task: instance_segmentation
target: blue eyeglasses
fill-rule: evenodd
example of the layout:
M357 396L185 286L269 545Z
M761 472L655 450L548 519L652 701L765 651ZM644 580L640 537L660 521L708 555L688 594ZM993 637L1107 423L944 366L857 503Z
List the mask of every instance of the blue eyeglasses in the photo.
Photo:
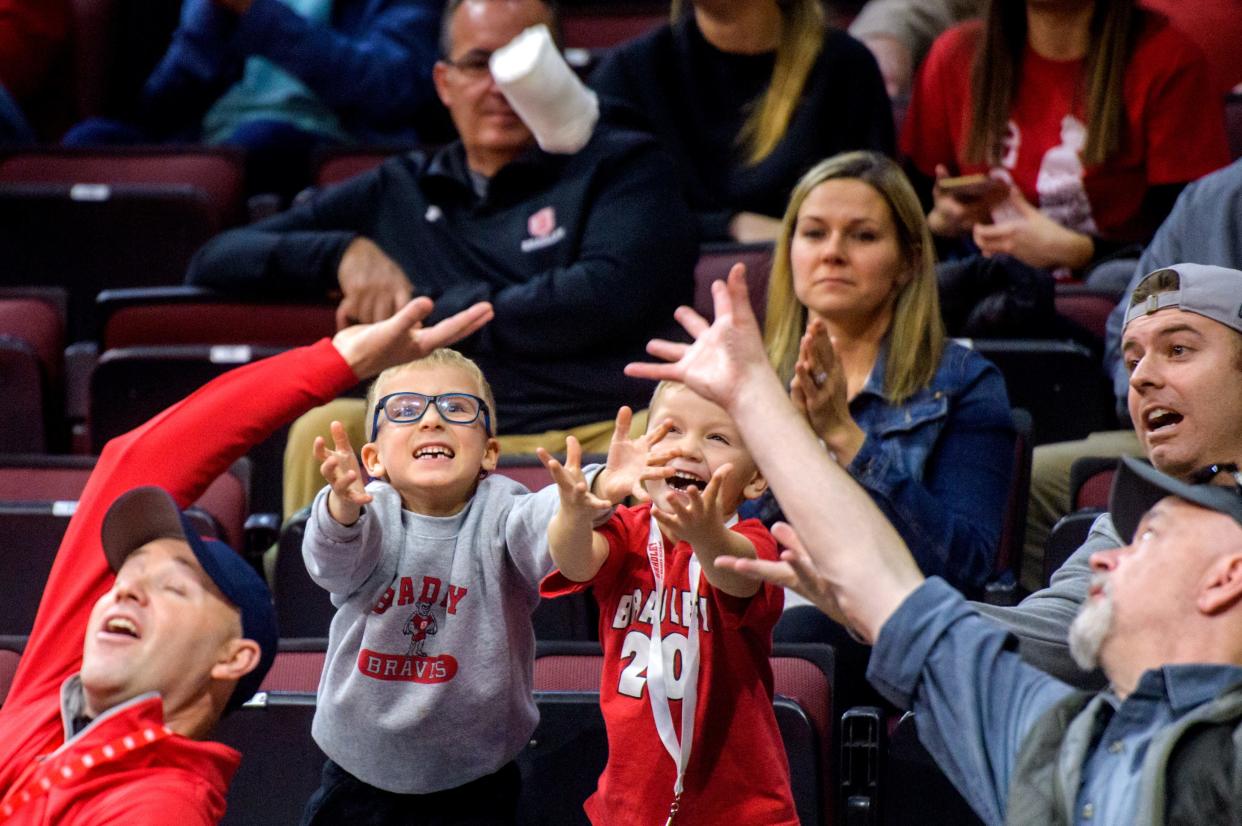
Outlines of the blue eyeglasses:
M487 435L492 436L490 414L487 404L482 398L466 393L450 393L430 395L407 391L389 394L378 400L373 412L371 439L375 438L378 431L381 413L390 421L396 424L418 423L432 404L436 406L439 416L447 422L464 425L472 424L482 416Z

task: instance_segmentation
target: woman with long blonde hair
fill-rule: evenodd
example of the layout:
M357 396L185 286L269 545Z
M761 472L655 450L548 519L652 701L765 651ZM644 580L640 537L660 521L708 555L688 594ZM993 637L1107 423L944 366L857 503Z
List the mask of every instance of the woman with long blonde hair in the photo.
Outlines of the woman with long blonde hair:
M604 98L606 116L650 129L676 158L690 202L700 219L703 240L771 240L793 183L818 159L848 149L894 150L891 107L874 59L860 42L828 26L819 0L674 0L671 23L619 47L603 61L590 80Z
M964 592L978 594L992 572L1012 470L1013 432L1005 386L998 370L974 351L946 340L939 312L931 237L917 197L899 166L876 152L852 152L829 158L811 169L794 188L777 243L765 319L765 341L774 366L791 387L791 395L832 455L872 496L903 537L926 575L939 575ZM775 517L772 501L761 514L766 521Z

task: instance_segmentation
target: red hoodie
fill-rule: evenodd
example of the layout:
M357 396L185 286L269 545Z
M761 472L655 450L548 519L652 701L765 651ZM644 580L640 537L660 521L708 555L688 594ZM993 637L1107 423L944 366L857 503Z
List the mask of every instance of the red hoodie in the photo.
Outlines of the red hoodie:
M104 512L121 493L142 485L159 485L170 492L182 508L195 501L218 475L274 430L314 406L329 401L358 382L355 376L328 340L228 372L133 431L109 442L88 482L55 560L31 635L0 716L0 819L2 826L173 823L182 826L216 823L224 814L227 786L241 758L237 751L217 743L195 741L166 731L159 694L146 694L110 709L69 739L71 709L80 705L77 679L90 610L114 581L101 548L100 531Z

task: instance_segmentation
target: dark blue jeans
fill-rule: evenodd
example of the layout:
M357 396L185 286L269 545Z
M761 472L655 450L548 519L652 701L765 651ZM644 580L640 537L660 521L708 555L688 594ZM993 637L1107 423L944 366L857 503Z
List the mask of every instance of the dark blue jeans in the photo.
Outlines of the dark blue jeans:
M329 759L325 761L321 786L309 800L303 815L302 826L435 826L508 826L514 823L521 785L520 773L516 763L510 762L496 772L458 787L428 794L399 794L376 788L353 776Z

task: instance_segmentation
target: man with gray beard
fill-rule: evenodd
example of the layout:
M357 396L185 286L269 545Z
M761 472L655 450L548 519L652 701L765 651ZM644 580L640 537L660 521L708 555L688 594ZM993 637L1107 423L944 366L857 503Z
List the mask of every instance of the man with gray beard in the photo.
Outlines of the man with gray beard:
M1079 654L1097 656L1110 685L1099 693L1080 692L1020 660L1008 632L981 616L946 582L924 578L896 531L861 488L824 454L767 363L739 264L726 284L713 285L715 320L711 325L686 307L676 316L696 341L691 345L653 340L647 350L672 364L630 364L629 375L682 382L729 412L792 525L776 524L772 531L786 548L779 562L718 557L717 566L792 588L874 646L867 677L892 703L915 710L920 739L986 823L1202 824L1242 822L1242 516L1242 476L1233 464L1185 465L1208 453L1221 456L1228 444L1203 435L1227 433L1220 423L1238 415L1242 382L1225 378L1239 371L1238 325L1242 325L1242 273L1184 264L1149 275L1151 289L1133 305L1125 348L1132 374L1131 410L1146 424L1148 449L1154 458L1203 484L1189 484L1129 459L1119 470L1110 500L1114 529L1131 544L1094 552L1089 563L1098 576L1086 589L1087 617L1073 634ZM1186 396L1174 376L1211 391ZM1190 440L1180 424L1190 421L1207 426Z
M1213 464L1242 463L1242 319L1237 312L1242 301L1242 271L1194 264L1178 264L1150 273L1132 291L1120 338L1122 356L1129 373L1128 406L1141 444L1150 462L1158 469L1181 480L1195 480ZM1086 689L1103 686L1102 675L1079 670L1070 654L1066 632L1086 599L1091 578L1090 557L1096 552L1125 544L1109 513L1096 519L1084 544L1055 573L1049 586L1012 607L973 604L977 611L1007 626L1019 639L1019 651L1026 661L1062 680Z

